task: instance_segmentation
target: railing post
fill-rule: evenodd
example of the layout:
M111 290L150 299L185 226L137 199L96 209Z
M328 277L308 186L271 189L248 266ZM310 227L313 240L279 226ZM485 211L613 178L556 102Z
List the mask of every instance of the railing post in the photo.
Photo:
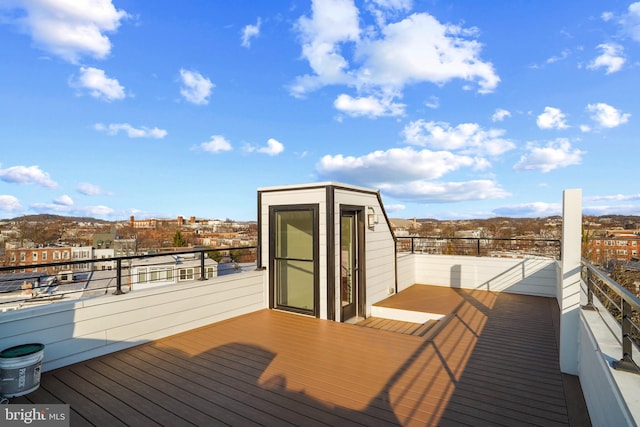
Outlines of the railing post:
M120 295L125 293L122 290L122 278L121 259L119 258L117 259L116 260L116 291L113 293L116 295Z
M477 242L477 256L479 257L481 256L480 247L480 240L478 237Z
M595 307L593 303L593 287L590 268L586 266L582 266L585 268L585 279L587 287L587 303L581 307L584 310L595 310Z
M205 272L205 252L203 251L201 252L200 253L200 276L199 280L207 280Z
M622 297L622 317L621 321L622 329L622 350L623 354L621 359L618 361L613 361L612 365L615 369L620 370L637 373L640 373L640 368L634 363L632 354L633 348L633 344L631 334L632 329L631 318L632 314L631 305Z
M413 255L414 251L414 245L415 237L411 237L410 242L411 240L411 252Z

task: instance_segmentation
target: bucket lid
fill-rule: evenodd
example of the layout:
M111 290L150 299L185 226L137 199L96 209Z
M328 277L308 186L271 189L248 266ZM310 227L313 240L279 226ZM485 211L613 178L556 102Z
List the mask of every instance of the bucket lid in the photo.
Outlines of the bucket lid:
M15 346L4 350L0 353L0 358L15 358L30 355L43 350L45 345L36 343L30 343L32 344L27 344Z

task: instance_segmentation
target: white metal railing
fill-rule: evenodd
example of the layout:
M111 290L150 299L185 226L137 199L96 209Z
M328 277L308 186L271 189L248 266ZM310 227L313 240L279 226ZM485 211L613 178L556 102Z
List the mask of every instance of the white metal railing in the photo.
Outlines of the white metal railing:
M587 304L581 307L585 310L597 310L593 300L594 296L599 300L602 305L619 323L621 327L617 337L622 347L622 354L620 359L611 363L614 368L631 372L640 373L638 361L633 359L634 346L637 352L640 341L640 299L608 276L588 261L582 258L582 278L587 288Z

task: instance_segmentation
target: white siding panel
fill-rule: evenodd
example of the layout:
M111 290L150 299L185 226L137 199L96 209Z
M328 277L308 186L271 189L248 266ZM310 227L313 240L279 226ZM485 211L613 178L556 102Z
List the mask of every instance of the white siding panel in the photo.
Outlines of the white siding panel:
M111 295L78 301L60 302L47 306L2 313L0 317L0 349L32 342L45 344L44 370L49 370L163 337L261 309L266 308L266 280L264 271L258 271L219 277L214 279L133 292L118 296Z
M417 283L416 276L416 257L410 254L397 254L397 270L398 292L400 292Z
M413 254L416 264L415 282L420 283L469 289L478 289L502 292L509 292L543 296L556 297L557 281L557 261L548 259L535 259L531 258L521 259L481 257Z

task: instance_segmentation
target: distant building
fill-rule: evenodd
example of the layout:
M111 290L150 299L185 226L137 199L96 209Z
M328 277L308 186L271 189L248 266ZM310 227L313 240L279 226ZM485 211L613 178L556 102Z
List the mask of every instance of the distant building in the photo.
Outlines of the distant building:
M600 264L604 264L609 261L630 261L639 257L640 243L640 235L627 230L607 230L603 235L590 238L587 243L587 247L588 255L592 261Z
M130 216L129 225L131 228L138 229L156 229L165 226L183 227L183 226L196 224L199 221L193 216L189 218L188 222L185 221L183 216L179 216L175 219L160 219L154 218L138 220L137 221L133 215Z
M184 254L182 255L169 255L158 257L137 259L132 261L131 266L131 290L145 289L157 286L175 284L185 281L190 281L197 280L200 276L200 272L201 262L199 254ZM205 278L212 278L217 276L217 271L218 263L208 257L204 259L205 265Z
M89 271L91 267L90 261L93 259L93 248L89 246L49 246L45 247L39 247L7 249L5 253L5 266L15 266L19 272L41 272L49 274L55 274L63 270L82 271ZM50 266L30 267L31 265L38 264L58 263L68 261L81 261L86 259L88 263L79 263Z
M112 227L109 233L95 233L93 236L93 247L95 250L94 259L100 259L135 255L137 252L137 240L134 238L125 239L117 237L116 228ZM115 267L115 261L106 261L94 266L94 270L101 270L110 269Z

